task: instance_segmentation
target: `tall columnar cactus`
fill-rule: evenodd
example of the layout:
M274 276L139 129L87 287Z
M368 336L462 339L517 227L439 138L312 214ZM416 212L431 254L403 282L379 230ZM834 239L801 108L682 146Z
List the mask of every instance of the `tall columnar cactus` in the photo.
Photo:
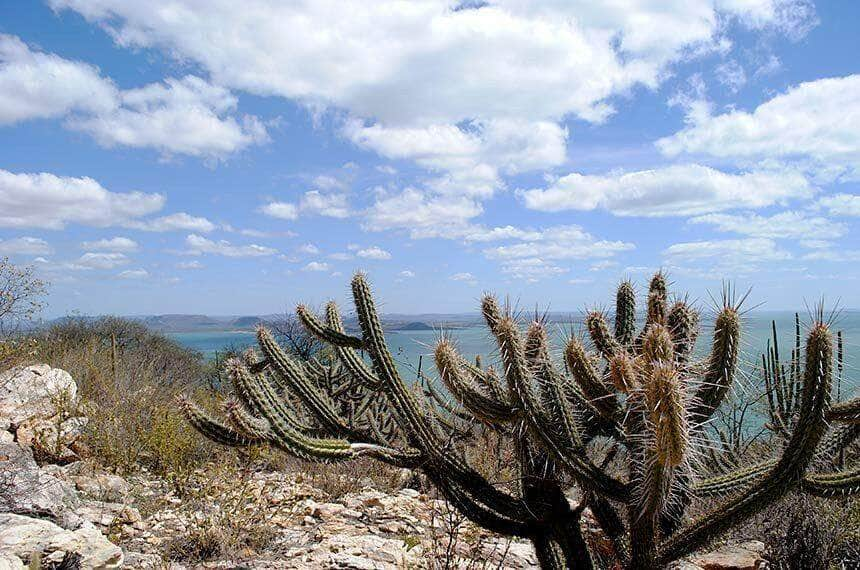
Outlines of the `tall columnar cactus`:
M216 420L185 398L180 403L190 423L206 436L225 445L270 445L309 462L337 462L364 456L424 472L440 493L476 524L496 532L531 540L543 568L593 568L594 561L580 523L586 506L614 548L614 564L629 568L657 568L693 552L793 490L821 496L841 496L860 491L860 468L818 473L819 459L843 448L859 436L860 398L831 406L834 348L830 331L821 314L809 328L802 367L800 348L796 346L796 382L790 387L792 419L780 425L786 437L777 457L733 471L710 472L697 460L710 420L729 392L737 369L741 332L739 305L727 294L717 312L709 355L699 362L692 357L700 323L698 313L683 300L669 305L666 277L660 272L650 282L644 327L636 333L635 293L629 281L618 287L614 328L600 311L587 314L585 322L593 351L577 335L567 340L561 367L552 357L545 324L538 319L525 328L489 294L480 303L487 326L499 347L499 367L484 367L463 357L449 339L441 338L433 352L439 377L457 404L452 404L430 383L423 394L402 377L390 352L366 277L358 273L351 284L361 335L347 334L335 305L330 302L323 320L300 305L296 312L308 331L333 346L336 362L301 361L283 351L264 328L257 332L262 358L252 352L227 366L237 397L226 404L226 421ZM459 425L462 418L511 440L519 483L515 493L494 485L467 462L468 430ZM723 496L713 508L691 520L685 513L691 503L702 496ZM571 483L579 487L579 503L573 504L566 494Z

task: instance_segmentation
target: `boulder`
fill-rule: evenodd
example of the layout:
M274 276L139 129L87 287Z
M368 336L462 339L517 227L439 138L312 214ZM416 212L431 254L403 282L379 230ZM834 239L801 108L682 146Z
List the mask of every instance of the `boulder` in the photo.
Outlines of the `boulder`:
M46 520L32 518L20 515L6 513L0 515L0 554L7 556L15 556L28 562L33 553L41 553L43 563L59 563L66 555L80 555L80 569L85 570L106 570L123 567L123 554L121 549L108 541L96 527L89 523L85 523L75 531L66 530Z
M51 519L64 526L72 526L79 522L73 511L78 504L78 499L71 484L40 468L36 463L30 449L25 449L14 443L0 443L0 512L8 512Z
M726 546L712 552L692 557L690 562L705 570L758 570L767 564L761 555L764 550L764 543L756 541L751 541L743 544Z
M0 570L24 570L25 568L22 560L18 557L13 555L9 555L0 553Z
M77 386L69 373L60 369L53 368L45 364L40 364L24 367L15 367L0 374L0 417L15 427L28 419L36 417L50 418L65 410L77 398Z

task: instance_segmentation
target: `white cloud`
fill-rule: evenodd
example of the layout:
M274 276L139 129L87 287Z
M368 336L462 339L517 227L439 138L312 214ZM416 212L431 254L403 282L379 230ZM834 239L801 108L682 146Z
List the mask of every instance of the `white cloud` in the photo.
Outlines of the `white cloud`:
M130 263L128 257L122 253L114 252L101 252L97 253L91 252L87 252L75 261L70 264L70 268L75 269L110 269Z
M377 246L373 246L368 248L358 250L356 254L359 257L367 259L380 260L387 260L392 258L391 254L387 251Z
M735 174L728 174L709 167L695 164L687 164L619 174L597 175L569 174L556 180L544 189L532 189L519 192L526 206L531 209L547 211L606 209L619 216L681 216L743 208L755 208L784 203L793 198L808 198L815 192L803 175L790 171L769 172L757 171Z
M512 239L529 241L541 238L541 232L533 230L528 230L508 225L506 226L489 228L478 227L470 228L464 236L465 242L484 242L508 240Z
M328 258L335 260L342 261L349 260L353 258L353 254L342 252L337 252L328 255Z
M673 156L683 153L695 153L753 161L762 159L799 160L822 176L829 178L841 176L851 180L860 180L860 74L845 77L829 78L802 83L760 105L752 112L738 110L715 116L709 114L697 116L689 126L671 136L659 140L656 145L665 154Z
M298 218L298 207L294 204L282 202L270 202L260 208L260 211L266 215L280 219L289 220L294 220Z
M315 255L320 252L319 248L315 244L309 243L305 243L295 249L298 253L310 255Z
M118 236L111 238L107 238L94 241L89 241L81 243L81 248L85 250L115 251L116 252L131 252L137 250L139 246L137 242L125 237Z
M398 273L398 276L402 278L407 279L413 278L415 277L415 273L413 271L409 270L403 270Z
M769 238L830 239L841 237L847 232L847 226L820 216L808 216L802 212L789 211L769 216L762 216L753 214L743 215L712 214L696 217L688 220L692 223L714 225L719 231L736 233L754 237Z
M278 252L274 248L253 244L238 246L224 240L214 241L195 234L191 234L186 237L186 244L189 249L188 253L196 255L203 254L211 254L220 255L228 257L257 257L273 255Z
M242 149L250 145L268 142L266 128L258 118L249 115L239 119L226 114L235 110L238 99L227 90L194 76L187 76L181 79L167 78L164 83L154 83L140 88L123 91L119 97L118 106L110 111L88 116L74 117L68 120L69 127L89 133L103 146L151 147L167 154L181 154L219 157Z
M817 201L817 205L828 210L831 215L840 216L860 216L860 195L856 195L844 193L839 193L833 195L822 197Z
M455 281L459 281L468 283L470 285L477 285L477 280L474 275L468 272L460 272L450 276L450 280Z
M31 119L61 117L73 111L96 113L110 110L115 104L117 90L113 83L101 77L98 69L85 63L70 61L54 55L32 50L18 38L10 35L0 34L0 125Z
M63 229L68 222L100 227L126 224L137 218L156 212L163 207L166 198L159 194L146 194L141 192L117 193L108 191L92 178L58 176L47 173L14 173L0 169L0 227L33 227L49 229Z
M116 0L50 0L54 9L72 9L105 28L120 46L159 49L180 60L198 63L215 84L264 96L281 96L302 103L318 117L345 117L342 134L350 140L389 159L412 160L433 173L419 188L405 189L399 199L388 196L372 207L368 226L417 227L414 223L397 224L387 214L406 201L421 201L413 220L433 210L458 209L460 222L480 213L480 203L505 186L500 176L559 165L565 160L567 132L560 122L570 117L601 123L615 111L608 101L639 86L657 88L674 62L729 48L723 33L729 19L752 29L775 29L797 36L814 16L810 10L790 9L798 0L690 0L667 7L659 3L641 2L619 9L615 0L538 3L508 0L457 9L447 0L366 2L349 0L285 3L272 0L207 5L206 18L198 18L199 6L192 0L156 0L143 5ZM321 196L306 196L310 210L345 218L346 208L313 205ZM283 217L294 220L301 203L282 208ZM418 226L416 236L434 232Z
M759 263L789 260L792 257L790 253L779 248L774 240L766 238L747 238L737 239L689 242L674 244L664 250L663 254L668 261L676 263L707 261L709 269L744 272L754 269Z
M192 260L190 261L185 261L176 263L175 266L177 269L188 270L194 270L201 269L205 266L202 263L196 260Z
M268 140L266 128L258 118L251 116L236 117L231 115L235 110L238 99L226 89L194 76L187 76L180 79L168 78L162 83L153 83L137 89L119 90L111 80L104 78L94 66L33 50L16 37L0 34L0 125L36 118L66 117L65 126L91 134L102 146L150 147L167 154L183 154L206 157L219 157Z
M135 269L125 270L121 272L116 277L120 279L134 280L145 279L149 277L150 275L148 271L144 269L140 268L141 269Z
M601 271L617 266L618 262L610 260L603 260L594 263L590 265L589 270L594 272Z
M139 220L127 223L126 226L130 228L146 231L158 232L177 231L192 231L196 232L207 233L215 229L215 224L203 217L194 216L181 212L147 220Z
M330 264L323 262L313 261L306 264L302 269L303 271L314 272L324 272L330 270Z
M49 244L43 238L25 237L14 238L5 240L0 240L0 255L34 255L38 256L45 255L50 255L53 251Z
M605 258L634 248L633 244L620 241L597 240L590 234L577 225L551 227L541 232L539 238L511 245L505 245L487 249L483 252L491 259L509 260L529 258L555 260Z
M315 190L304 193L299 204L299 210L303 213L307 212L313 214L336 218L345 218L350 216L350 212L347 195L340 193L325 193Z
M732 93L736 93L740 88L744 86L747 80L744 68L736 60L730 60L717 66L715 71L718 81L729 89Z
M366 213L365 219L362 225L366 231L382 231L392 229L408 229L413 238L450 235L452 231L462 233L466 227L468 220L482 213L483 209L480 204L469 198L461 196L429 196L414 188L408 188L398 194L379 197Z
M120 45L131 47L157 47L178 58L198 62L219 84L263 95L278 95L317 105L346 109L360 117L374 117L387 124L455 124L464 120L504 117L542 119L570 114L590 120L603 119L611 110L604 101L639 84L655 87L668 64L694 51L704 53L721 42L721 19L734 18L751 28L796 30L813 16L785 8L799 2L763 1L692 0L676 3L669 9L661 3L638 3L619 10L613 1L533 3L519 0L501 0L477 9L454 10L449 1L406 2L321 1L297 4L262 0L239 4L227 2L207 5L206 18L197 17L199 6L190 0L163 0L140 4L117 0L50 0L54 9L70 8L105 27Z

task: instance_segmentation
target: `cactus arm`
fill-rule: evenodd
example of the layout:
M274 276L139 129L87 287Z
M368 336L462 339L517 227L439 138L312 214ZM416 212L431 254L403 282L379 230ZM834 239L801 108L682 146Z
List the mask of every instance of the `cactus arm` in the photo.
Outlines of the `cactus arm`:
M507 402L507 396L496 373L491 367L485 370L476 365L464 361L463 366L466 370L474 379L478 383L485 388L491 397L500 402Z
M286 387L289 392L297 397L303 405L325 429L333 433L342 434L349 434L353 431L340 416L327 396L309 382L301 365L286 354L277 343L269 331L263 327L259 327L257 333L258 343L265 356L270 362L270 367Z
M702 497L731 494L740 490L750 483L758 479L773 469L777 463L777 460L768 460L738 471L715 477L704 479L698 482L692 486L692 490L695 495Z
M337 345L333 345L337 356L349 372L367 387L371 389L378 389L380 385L380 381L367 366L359 354L352 348ZM342 320L338 311L337 306L334 302L329 302L326 307L327 324L330 329L338 333L343 333L344 329Z
M852 469L833 473L821 474L810 474L804 477L801 487L806 492L816 496L825 497L841 497L860 493L860 465Z
M443 382L453 396L479 420L492 424L509 421L514 417L515 411L513 407L505 402L500 402L484 394L466 378L463 367L465 363L450 342L444 339L438 343L434 352L437 369Z
M441 471L456 481L457 485L465 488L485 505L491 505L495 511L508 514L510 519L525 520L529 516L520 501L492 486L468 465L458 454L447 448L447 444L436 436L431 424L411 392L401 378L385 342L384 336L368 283L363 275L359 273L352 280L353 295L364 342L371 357L376 375L381 379L382 389L391 404L391 408L412 445L424 452L431 461L432 472Z
M860 423L860 397L833 405L828 412L827 417L828 421L832 422L851 423Z
M240 432L245 433L262 441L268 441L272 434L269 422L263 418L258 418L252 415L239 401L231 399L225 403L224 408L228 419L236 428Z
M688 362L694 350L698 333L698 313L681 300L672 305L667 315L666 322L673 341L676 361L683 364Z
M635 336L636 318L635 309L636 303L634 287L629 280L625 280L619 286L616 293L616 306L614 326L615 339L622 345L626 346L631 344Z
M719 314L715 322L712 347L703 381L696 391L694 402L691 408L691 416L694 421L701 423L707 421L721 404L731 385L737 367L740 336L740 319L736 307L726 306Z
M665 274L659 270L652 278L649 284L649 291L647 301L646 330L648 325L657 324L664 324L666 320L668 295L668 286Z
M606 359L610 359L621 350L622 346L615 338L611 332L604 316L600 311L590 311L585 319L585 323L590 336L595 347L602 356Z
M365 348L361 339L331 328L322 323L314 314L303 305L299 305L296 310L297 316L307 330L316 336L321 340L332 345L357 349Z
M177 395L177 403L182 414L188 423L202 435L214 442L229 446L245 446L263 442L261 440L239 432L227 426L213 418L200 407L189 399L182 395Z
M528 423L538 438L557 460L569 469L583 486L617 500L625 500L629 491L625 484L609 476L589 460L581 447L576 447L572 441L558 438L554 429L548 429L552 424L552 420L545 415L532 391L530 380L532 376L527 365L523 347L516 324L511 318L505 317L498 321L493 328L506 369L506 377L515 405L522 407Z
M816 447L823 437L827 427L825 416L830 403L830 392L832 381L833 339L826 325L819 323L814 324L807 339L805 372L799 411L794 430L776 465L748 489L744 494L721 505L698 519L666 541L661 547L658 562L665 564L700 548L732 526L745 520L761 509L774 502L799 485L806 470L813 459Z
M618 417L619 409L617 400L614 394L604 382L592 363L581 341L575 337L571 337L566 346L564 354L565 360L572 377L581 388L582 392L602 417L608 421L614 421Z

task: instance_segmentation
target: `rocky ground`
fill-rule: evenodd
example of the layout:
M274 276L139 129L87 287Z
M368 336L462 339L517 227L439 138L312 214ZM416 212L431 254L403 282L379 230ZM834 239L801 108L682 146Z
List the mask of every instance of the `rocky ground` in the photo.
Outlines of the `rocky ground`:
M300 481L300 475L240 468L213 473L205 469L188 475L181 498L168 483L142 472L124 479L100 469L93 461L80 459L87 454L78 439L87 421L71 412L77 391L73 379L66 372L45 366L33 366L0 373L0 570L31 568L136 569L236 568L251 569L311 568L371 569L432 568L438 560L453 560L452 568L536 568L536 560L528 543L497 537L471 525L440 501L409 487L388 494L368 487L328 501L324 492ZM729 546L679 565L685 570L752 569L764 567L761 542Z

